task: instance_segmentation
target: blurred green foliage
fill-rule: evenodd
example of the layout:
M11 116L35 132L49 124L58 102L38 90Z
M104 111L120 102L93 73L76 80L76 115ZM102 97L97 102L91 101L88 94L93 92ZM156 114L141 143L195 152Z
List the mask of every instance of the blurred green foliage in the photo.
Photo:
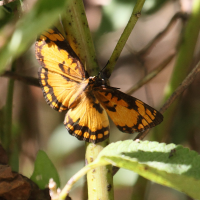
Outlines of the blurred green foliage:
M48 184L50 179L53 178L57 185L57 187L60 187L60 182L58 174L56 169L51 161L48 157L46 153L44 151L40 150L37 154L37 156L35 162L34 171L30 179L36 183L39 187L41 189L42 189L46 188Z
M112 0L109 4L103 7L102 12L102 18L101 23L97 32L95 32L95 38L100 38L103 34L114 31L120 28L123 28L127 23L129 19L132 12L133 7L135 6L136 0ZM160 9L167 1L168 0L146 0L142 11L142 15L149 15L154 13Z

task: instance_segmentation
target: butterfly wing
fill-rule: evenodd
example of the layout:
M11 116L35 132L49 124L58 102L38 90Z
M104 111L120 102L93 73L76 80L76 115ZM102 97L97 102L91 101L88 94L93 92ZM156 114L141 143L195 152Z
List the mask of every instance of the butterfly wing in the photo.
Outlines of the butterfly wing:
M162 122L163 118L162 114L153 108L141 101L120 91L115 88L114 88L107 86L109 87L99 87L95 89L94 93L97 98L103 106L107 112L108 114L120 131L128 133L141 132L147 129L155 126Z
M42 67L38 70L39 77L39 81L42 87L44 96L47 102L50 106L56 110L60 111L67 110L76 100L83 90L87 85L84 81L86 77L84 68L76 55L73 51L68 43L59 31L55 27L54 29L50 29L42 34L38 39L36 43L35 48L36 57Z
M80 101L76 106L68 111L65 117L64 124L70 134L76 136L79 140L83 140L89 142L97 143L103 141L107 138L109 137L109 122L107 114L105 110L91 92L89 94L84 92L81 95Z

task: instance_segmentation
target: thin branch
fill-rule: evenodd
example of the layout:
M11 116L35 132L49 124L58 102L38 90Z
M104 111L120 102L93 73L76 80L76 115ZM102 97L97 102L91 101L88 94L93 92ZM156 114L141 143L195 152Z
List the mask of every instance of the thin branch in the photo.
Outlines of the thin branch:
M188 18L188 14L187 13L179 12L180 13L176 13L172 18L164 30L159 33L149 44L147 44L145 48L144 48L139 52L138 53L138 57L140 60L151 51L154 47L167 33L170 30L177 20L177 19L181 18L182 20L186 20ZM144 132L140 133L136 136L134 140L139 139L141 140L148 134L149 130L149 129ZM140 82L146 81L144 80L148 77L146 77ZM137 85L143 83L138 82ZM131 92L133 92L134 87L133 89L132 87ZM163 64L168 60L168 59L163 62ZM162 71L162 67L158 67L161 68ZM138 86L137 86L138 88L140 87ZM130 91L131 90L127 91L130 92ZM169 103L168 107L170 105ZM163 108L162 106L161 110ZM148 74L147 76L149 76ZM170 60L170 57L169 58Z
M175 54L175 53L171 55L161 63L158 67L148 74L141 80L137 83L125 93L131 95L133 93L138 89L151 80L156 76L157 76L159 72L165 68L171 61L174 58Z
M184 92L193 81L198 73L200 72L200 60L194 69L193 69L180 85L172 94L167 100L161 108L159 112L163 114L176 99L179 96ZM135 139L134 140L138 139L140 140L144 139L144 137L148 134L149 130L146 131L142 133L139 133Z
M188 88L188 87L193 81L196 76L200 71L200 60L194 69L193 69L181 84L175 91L168 99L162 107L161 106L160 112L163 113L168 109L168 108L175 100L184 90Z
M141 57L143 57L147 55L156 45L169 31L173 26L177 20L178 19L186 20L188 18L188 14L180 12L177 13L173 16L168 24L163 31L162 31L158 34L156 36L153 40L146 45L146 47L144 47L139 53L138 51L138 56Z
M133 52L133 55L138 62L139 63L143 65L143 59L156 45L169 31L173 26L177 20L177 19L181 18L182 20L186 20L188 17L187 13L179 12L173 16L168 24L165 29L158 34L155 38L146 45L141 51L137 52ZM126 92L126 93L130 95L138 89L148 82L153 78L163 69L167 66L169 62L173 59L174 55L170 55L167 59L162 62L159 67L158 67L150 73L147 75L135 85ZM128 48L130 49L129 46Z
M40 85L38 79L36 78L25 76L18 74L15 73L11 71L6 71L0 76L3 77L11 78L15 80L21 81L29 85L34 85L32 86L40 87Z

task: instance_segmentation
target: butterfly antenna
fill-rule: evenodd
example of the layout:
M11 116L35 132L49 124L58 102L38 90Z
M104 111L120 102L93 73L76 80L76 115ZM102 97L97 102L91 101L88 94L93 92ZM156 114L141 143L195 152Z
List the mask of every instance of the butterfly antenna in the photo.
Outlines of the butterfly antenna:
M106 65L99 71L98 75L99 77L102 72L103 72L107 65Z
M84 66L85 72L85 76L88 77L89 77L89 75L87 71L87 69L86 60Z
M85 71L87 71L86 60L84 65Z

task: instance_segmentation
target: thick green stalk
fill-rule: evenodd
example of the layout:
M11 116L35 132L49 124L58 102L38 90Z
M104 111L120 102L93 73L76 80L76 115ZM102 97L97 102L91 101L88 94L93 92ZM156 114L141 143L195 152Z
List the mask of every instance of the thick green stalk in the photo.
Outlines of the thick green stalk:
M184 79L186 76L191 65L193 58L193 56L198 37L200 29L200 2L199 0L195 0L193 1L192 12L190 18L187 23L180 46L180 47L175 65L172 75L171 79L167 87L166 94L164 100L165 101L167 100L179 85ZM164 136L168 135L169 129L171 126L172 121L174 117L174 113L176 112L177 105L179 100L176 100L170 107L164 115L164 121L156 129L156 140L161 141L161 140Z
M9 154L9 146L11 142L12 128L12 114L13 106L12 108L14 86L14 80L12 79L10 79L8 84L7 97L6 102L4 115L5 117L5 123L4 136L3 134L2 139L4 147L8 154ZM14 68L14 62L11 69L13 72Z
M105 200L114 200L113 185L112 166L110 165L106 165L108 166L103 166L95 168L96 169L91 170L87 173L88 191L88 200L100 200L98 199ZM86 144L86 162L89 164L93 162L96 158L100 152L109 142L108 140L102 142L97 144L89 143Z
M13 96L14 84L14 80L10 79L9 81L8 88L7 98L6 102L5 111L5 130L4 134L3 139L4 146L6 150L8 153L9 155L9 146L11 142L12 128L12 106Z
M5 117L5 121L4 128L5 126L4 132L2 138L2 142L5 149L9 157L9 162L12 168L12 170L18 171L19 164L18 161L18 151L16 155L15 153L16 153L16 145L12 145L12 149L11 150L12 139L13 141L12 126L12 120L13 106L13 102L14 84L14 80L12 79L9 80L8 88L6 104L5 109L4 115ZM13 62L12 66L11 71L14 71L15 69L15 62ZM14 158L16 162L12 162ZM17 159L15 159L16 157L17 155ZM14 150L15 152L13 152Z
M68 42L82 62L85 66L86 69L90 76L97 75L99 71L99 67L97 63L96 55L94 46L88 26L87 18L86 18L84 6L82 0L68 0L67 3L67 11L63 14L62 19L62 21Z

